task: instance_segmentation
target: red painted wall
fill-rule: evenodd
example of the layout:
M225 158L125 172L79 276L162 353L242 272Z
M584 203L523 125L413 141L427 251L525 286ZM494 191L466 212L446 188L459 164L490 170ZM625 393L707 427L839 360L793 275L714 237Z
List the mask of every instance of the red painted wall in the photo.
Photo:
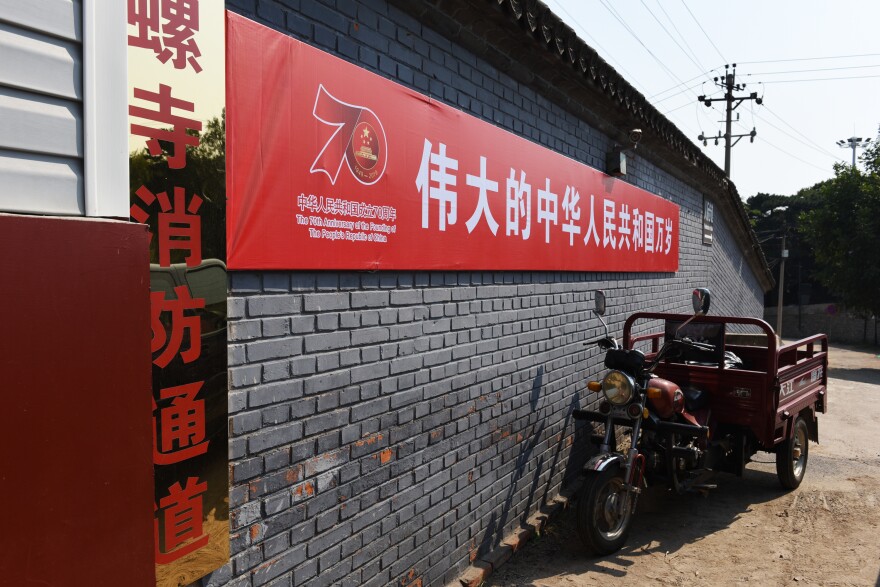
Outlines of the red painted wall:
M154 586L152 508L151 415L148 234L143 226L113 221L0 215L0 300L3 310L0 320L0 507L4 509L2 546L0 550L0 584L21 586L36 585L71 586L101 585Z

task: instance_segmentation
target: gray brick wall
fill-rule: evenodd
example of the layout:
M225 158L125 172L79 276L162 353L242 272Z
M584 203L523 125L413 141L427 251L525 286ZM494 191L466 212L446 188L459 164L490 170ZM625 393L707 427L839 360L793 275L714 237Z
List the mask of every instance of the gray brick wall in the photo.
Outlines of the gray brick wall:
M496 544L575 474L586 455L585 430L571 421L571 411L598 401L584 386L601 371L599 350L583 343L598 336L601 327L590 311L595 288L607 291L611 329L619 336L625 316L636 310L690 311L690 289L704 284L713 287L715 311L760 316L763 295L721 216L716 215L716 245L701 245L702 195L637 156L626 179L681 206L680 271L675 274L523 272L282 272L232 273L229 308L231 532L232 561L201 583L214 586L311 585L445 585L472 560ZM363 1L227 0L229 8L590 165L601 169L609 138L381 0Z

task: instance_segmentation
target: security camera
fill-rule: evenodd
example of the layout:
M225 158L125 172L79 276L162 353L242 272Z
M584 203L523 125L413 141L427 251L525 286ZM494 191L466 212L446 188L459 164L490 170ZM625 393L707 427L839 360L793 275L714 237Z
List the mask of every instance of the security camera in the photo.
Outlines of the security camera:
M637 128L629 131L629 139L634 148L641 141L642 137L642 130Z

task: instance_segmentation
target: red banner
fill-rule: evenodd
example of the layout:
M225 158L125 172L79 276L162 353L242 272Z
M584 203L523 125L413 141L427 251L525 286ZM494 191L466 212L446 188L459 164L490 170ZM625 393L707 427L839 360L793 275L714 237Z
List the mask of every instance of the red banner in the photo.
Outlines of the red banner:
M679 251L679 206L263 26L234 14L228 14L227 101L228 262L231 269L341 269L677 271Z

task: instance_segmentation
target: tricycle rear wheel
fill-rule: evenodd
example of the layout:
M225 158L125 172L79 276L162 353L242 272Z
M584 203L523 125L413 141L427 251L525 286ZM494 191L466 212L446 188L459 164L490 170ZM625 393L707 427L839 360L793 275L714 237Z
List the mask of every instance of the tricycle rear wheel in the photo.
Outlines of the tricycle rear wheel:
M611 466L608 470L597 472L589 472L577 505L577 526L581 538L589 550L598 555L606 555L618 551L626 541L633 516L631 497L625 487L623 470L618 466Z
M791 437L787 439L777 447L776 458L777 472L780 483L786 489L792 490L797 488L803 479L807 467L809 447L809 435L807 423L800 415L796 420L792 429Z

